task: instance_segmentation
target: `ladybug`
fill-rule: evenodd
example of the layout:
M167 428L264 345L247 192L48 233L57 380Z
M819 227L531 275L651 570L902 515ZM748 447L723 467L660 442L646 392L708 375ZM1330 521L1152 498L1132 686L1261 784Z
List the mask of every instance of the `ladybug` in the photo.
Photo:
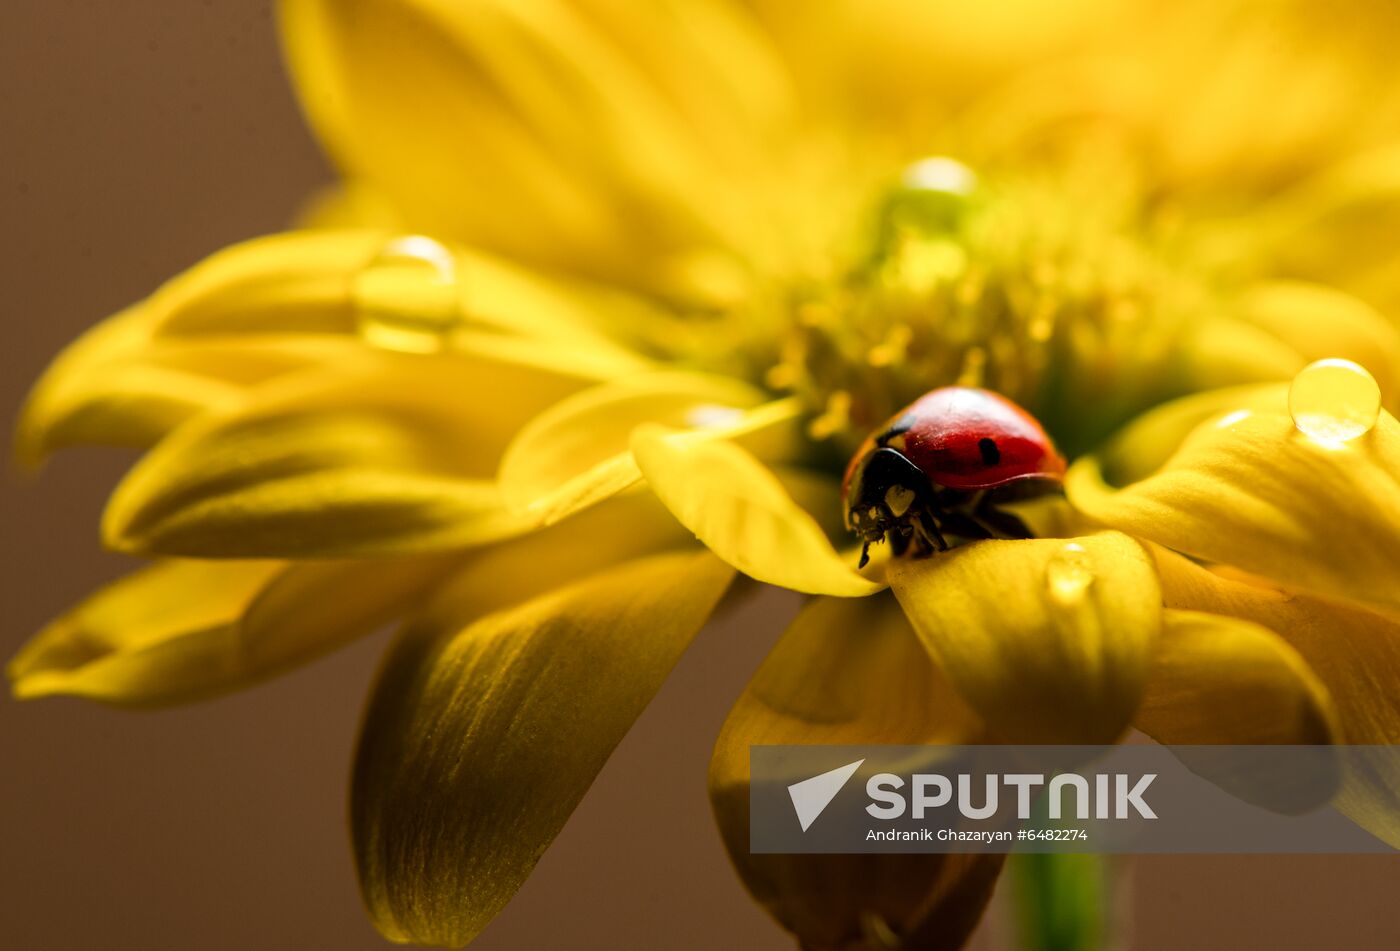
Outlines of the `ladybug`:
M846 469L842 490L846 526L863 540L859 568L869 563L869 546L888 537L895 554L924 555L949 548L944 532L967 539L1030 536L1026 525L999 504L1062 490L1065 462L1038 421L1008 398L984 389L954 386L932 390L902 410L862 443Z

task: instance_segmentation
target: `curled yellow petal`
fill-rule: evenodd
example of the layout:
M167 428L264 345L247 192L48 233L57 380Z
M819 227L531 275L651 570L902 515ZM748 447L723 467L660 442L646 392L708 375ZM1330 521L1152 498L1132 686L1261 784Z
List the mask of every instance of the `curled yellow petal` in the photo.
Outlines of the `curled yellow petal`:
M156 329L163 334L253 333L260 332L353 333L355 324L351 277L365 267L385 241L384 233L369 228L344 231L297 231L258 237L226 247L166 282L143 305L150 310Z
M55 427L52 421L65 417L64 407L82 402L81 392L89 375L140 352L151 336L151 316L141 307L132 307L104 320L67 346L52 363L28 396L21 413L15 438L16 451L21 463L30 466L42 463L48 431Z
M1339 447L1324 445L1298 432L1289 417L1275 412L1241 413L1199 428L1160 472L1115 492L1104 484L1098 460L1088 456L1076 462L1067 476L1067 492L1072 504L1097 521L1205 560L1233 565L1297 588L1391 610L1400 608L1400 589L1393 583L1396 560L1400 553L1400 423L1384 411L1372 432Z
M143 569L106 587L37 634L10 663L7 671L17 697L73 695L120 705L153 706L190 701L241 688L309 660L379 626L410 607L449 567L442 559L407 559L381 562L356 561L315 563L170 561Z
M1237 386L1204 391L1164 403L1140 415L1116 434L1099 453L1105 477L1114 485L1123 485L1143 479L1160 469L1199 425L1208 420L1218 420L1238 412L1266 410L1277 412L1286 407L1288 384L1273 384Z
M1192 769L1238 797L1279 812L1294 814L1317 807L1331 798L1340 783L1339 760L1327 746L1341 740L1329 693L1296 650L1278 635L1259 624L1238 618L1196 611L1168 610L1152 661L1152 669L1142 703L1133 719L1136 727L1163 744L1188 747L1228 744L1235 748L1280 745L1319 747L1305 754L1291 748L1276 755L1262 749L1181 749L1176 754Z
M1191 322L1173 350L1175 383L1187 391L1199 391L1289 379L1308 362L1295 348L1264 328L1237 317L1213 314Z
M84 443L144 448L152 445L182 423L205 410L230 410L256 385L299 370L354 358L352 345L337 338L277 334L233 339L175 340L154 338L133 352L110 352L105 361L57 362L35 388L22 413L16 435L16 451L22 463L34 465L55 450Z
M749 834L750 746L769 744L914 744L979 742L981 724L932 663L893 598L884 593L868 599L817 598L808 604L764 661L730 713L719 736L710 765L709 788L715 816L732 862L755 899L807 947L845 947L877 933L910 938L922 928L955 940L976 922L1001 859L997 856L917 855L784 855L751 853Z
M629 440L634 428L648 422L680 427L726 426L743 417L742 409L758 404L764 395L737 380L675 372L622 378L566 398L526 424L504 453L498 477L504 499L514 510L533 513L547 524L638 482L642 478L630 453Z
M712 769L742 764L747 775L747 744L881 744L902 745L975 743L981 731L980 721L933 663L895 599L884 592L869 599L819 597L807 603L756 672L725 724Z
M1148 686L1133 723L1161 743L1179 745L1226 743L1245 745L1280 743L1306 745L1331 743L1337 739L1331 700L1327 691L1295 649L1275 633L1254 622L1197 611L1170 610L1165 613L1162 636L1154 649Z
M1164 549L1154 548L1165 602L1169 607L1228 616L1261 625L1288 642L1331 699L1340 740L1351 746L1343 763L1345 771L1336 803L1352 819L1392 845L1400 843L1400 771L1385 750L1371 762L1358 747L1400 745L1400 700L1393 686L1400 677L1400 622L1393 618L1308 595L1280 591L1259 581L1227 578ZM1258 683L1258 674L1242 674L1241 684ZM1293 668L1293 658L1284 657L1283 662Z
M1108 743L1122 734L1140 700L1161 620L1160 593L1151 559L1139 543L1111 531L1072 540L981 541L921 560L895 559L889 564L890 583L920 638L960 692L996 732L1015 742Z
M382 354L337 368L325 368L264 388L228 412L205 416L165 441L135 467L113 495L103 521L108 543L127 550L208 557L328 556L400 553L478 544L522 530L527 522L506 510L491 475L515 424L577 388L577 381L510 365L445 356L430 360ZM507 405L495 398L500 391L516 394Z
M747 450L730 441L705 439L703 434L687 435L657 425L638 428L630 442L636 462L654 493L681 523L725 561L757 580L803 592L851 597L868 595L884 587L855 572L855 559L838 554L816 520L796 502L776 475Z
M408 629L394 646L368 712L356 764L351 806L352 827L362 889L374 923L391 940L459 947L472 940L514 895L723 593L733 572L708 553L689 550L631 560L491 613L470 614Z
M1253 288L1240 303L1243 316L1285 342L1307 362L1330 358L1349 359L1367 368L1376 378L1382 390L1392 401L1400 399L1400 329L1360 298L1324 285L1300 281L1271 281Z
M259 237L227 247L167 282L141 305L153 334L177 338L269 334L317 334L369 341L392 339L384 328L410 327L426 319L423 308L430 308L438 346L505 357L511 341L530 341L532 346L511 352L509 358L527 364L564 352L577 375L595 374L597 378L648 369L648 361L608 338L611 325L648 320L654 310L634 297L587 283L542 275L475 250L423 236L362 229L295 231Z

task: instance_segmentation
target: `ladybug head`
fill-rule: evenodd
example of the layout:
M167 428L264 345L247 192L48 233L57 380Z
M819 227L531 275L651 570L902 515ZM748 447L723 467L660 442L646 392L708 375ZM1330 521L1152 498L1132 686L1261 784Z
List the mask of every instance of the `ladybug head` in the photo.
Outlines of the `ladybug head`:
M902 530L911 514L930 501L933 489L927 476L900 452L892 448L884 447L875 449L859 459L853 467L845 490L845 511L847 527L861 537L866 546L883 540L887 532ZM862 552L862 567L867 559Z

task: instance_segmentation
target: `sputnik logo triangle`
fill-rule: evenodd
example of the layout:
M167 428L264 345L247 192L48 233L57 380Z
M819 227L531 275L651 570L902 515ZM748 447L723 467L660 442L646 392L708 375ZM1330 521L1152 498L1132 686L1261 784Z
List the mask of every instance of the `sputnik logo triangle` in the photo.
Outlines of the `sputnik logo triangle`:
M787 788L803 832L807 831L840 791L865 760L861 759L805 780L789 785Z

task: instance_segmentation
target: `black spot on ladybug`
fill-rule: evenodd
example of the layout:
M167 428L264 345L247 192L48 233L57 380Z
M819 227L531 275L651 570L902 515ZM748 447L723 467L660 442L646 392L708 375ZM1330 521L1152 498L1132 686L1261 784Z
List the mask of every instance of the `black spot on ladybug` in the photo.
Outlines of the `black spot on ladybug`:
M984 465L990 466L997 465L1000 461L1001 454L997 445L993 439L984 437L978 441L978 446Z

